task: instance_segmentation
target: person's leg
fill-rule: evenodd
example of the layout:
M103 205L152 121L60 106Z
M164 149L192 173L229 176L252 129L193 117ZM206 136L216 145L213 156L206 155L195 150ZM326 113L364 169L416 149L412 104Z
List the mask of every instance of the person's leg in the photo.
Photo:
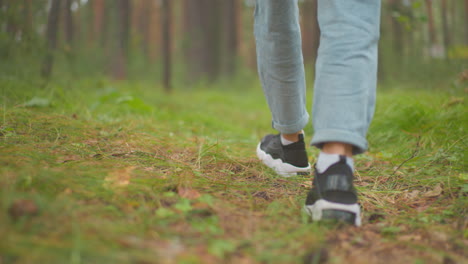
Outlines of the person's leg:
M272 126L282 134L280 135L269 135L263 138L261 143L257 147L257 155L266 165L274 169L282 176L288 176L308 173L310 169L303 139L302 130L308 122L309 116L306 109L305 96L305 81L301 42L301 34L299 24L299 13L297 0L257 0L255 15L255 34L259 77L272 115Z
M318 19L321 32L320 43L316 65L316 73L313 108L313 124L315 132L312 141L313 145L321 147L328 142L337 142L346 143L353 146L353 154L363 153L367 148L366 134L374 112L377 69L377 45L379 37L380 13L380 7L381 1L369 0L318 0Z
M302 130L308 122L309 116L306 109L305 89L306 89L302 54L301 35L299 23L299 13L297 0L257 0L255 12L255 34L257 57L258 71L260 79L272 116L273 128L284 134L294 134Z
M321 220L325 218L337 219L360 225L360 209L357 203L357 195L353 185L353 166L352 155L364 152L367 148L366 133L374 112L377 65L377 44L379 36L380 12L380 1L368 0L318 0L318 17L321 34L317 60L313 110L313 123L315 132L311 143L322 150L318 157L313 185L313 189L309 192L306 202L306 208L314 220Z

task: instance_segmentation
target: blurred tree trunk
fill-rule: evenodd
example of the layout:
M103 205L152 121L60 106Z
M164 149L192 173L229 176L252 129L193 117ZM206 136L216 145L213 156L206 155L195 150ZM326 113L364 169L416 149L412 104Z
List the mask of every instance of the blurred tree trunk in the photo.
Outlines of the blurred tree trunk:
M410 60L414 59L409 56L417 56L418 51L420 50L419 46L414 42L416 42L415 35L415 31L413 27L414 25L414 16L413 9L410 4L405 4L403 7L403 15L407 18L407 22L404 26L404 34L406 41L405 45L406 49L406 55Z
M57 45L57 41L58 25L60 13L60 4L62 0L52 0L50 9L48 17L47 29L46 33L47 39L47 48L46 55L43 62L42 67L41 73L43 78L49 78L52 72L53 63L54 57L54 53L56 49Z
M113 34L112 29L116 27L112 26L116 24L113 19L112 21L113 15L112 8L116 5L116 1L114 0L104 0L103 7L102 23L101 27L99 43L100 47L104 49L109 46L111 46L111 42L113 42ZM111 55L111 50L108 50L108 53L110 57Z
M16 34L18 30L17 7L17 3L11 0L5 2L5 7L6 13L5 11L6 19L6 32L14 38L16 38Z
M92 11L87 8L83 8L81 1L75 1L76 7L74 11L75 22L74 25L74 32L75 44L79 42L80 49L86 40L85 35L82 33L86 30L84 30L86 27L86 23L83 23L82 20L83 14L87 12L88 11Z
M465 44L468 45L468 25L467 27L468 23L468 0L465 0L464 3L464 11L465 9L464 13L465 25L464 30L465 30L464 34L465 32Z
M105 5L105 0L93 0L92 4L93 14L92 40L94 42L99 42L101 45L103 41L103 34L105 34L104 27Z
M199 15L195 14L199 12L197 4L194 4L195 1L189 0L183 0L184 24L184 42L185 46L184 47L185 59L188 76L190 81L198 79L202 72L201 67L198 68L192 65L195 63L193 62L202 59L201 52L200 50L203 49L203 41L201 37L199 37L201 34L202 20Z
M163 85L166 92L171 92L171 0L163 0L162 5L161 20L162 18L161 24L162 28L161 33L162 31L162 44L163 66Z
M203 35L206 36L205 51L204 50L205 57L207 64L205 64L206 69L209 79L214 80L218 77L220 71L221 45L221 37L222 23L221 16L222 10L221 5L221 1L215 0L205 0L204 8L201 14L203 15L205 21L204 26L204 31Z
M224 0L223 2L224 6L223 11L224 20L223 27L223 38L224 47L223 54L222 58L224 58L223 63L223 70L225 74L232 75L235 73L237 57L238 45L238 29L239 11L238 0Z
M72 9L73 0L67 0L65 1L64 12L64 16L65 28L64 26L65 34L65 38L68 48L68 49L72 49L72 46L74 38L74 27Z
M449 17L450 21L450 29L453 34L452 35L452 43L457 43L458 22L457 15L456 15L458 11L457 1L449 1L450 4L451 2L450 9L450 13Z
M218 76L220 63L219 64L220 56L220 5L221 1L215 0L200 0L196 1L190 0L185 0L184 4L186 40L187 40L186 52L188 60L188 66L189 76L192 81L197 80L203 77L208 77L209 80L213 80Z
M394 50L398 55L403 56L404 52L404 40L403 35L404 31L403 27L396 17L393 13L397 13L400 14L401 12L401 0L391 0L390 3L390 7L391 21L393 34L393 44Z
M147 34L148 34L148 42L147 47L148 45L149 60L152 62L156 61L160 56L161 47L161 38L162 34L157 30L152 30L154 29L150 26L149 26ZM161 16L161 7L157 6L156 2L150 1L150 7L149 5L151 16L148 20L149 25L154 25L159 25Z
M442 25L443 39L444 45L445 55L447 55L451 44L450 33L448 25L447 8L447 1L445 0L441 0L441 11Z
M426 4L428 19L428 31L430 43L431 47L432 46L436 44L436 33L434 23L433 9L432 4L432 0L425 0Z
M24 23L23 28L23 34L26 38L30 38L33 33L33 23L32 4L32 0L24 0L23 13L23 19ZM1 3L0 6L1 8Z
M302 45L304 60L307 64L315 65L319 43L320 37L320 31L317 18L317 0L307 0L303 2L302 11Z
M431 58L443 58L445 55L443 46L437 43L437 33L436 29L434 16L433 11L433 0L426 0L426 5L428 17L428 24L429 46L429 53Z
M149 54L150 30L151 23L150 23L152 16L152 8L153 2L151 1L143 0L145 1L141 1L139 8L138 26L139 32L141 36L141 48L145 57L145 58L149 58ZM168 5L170 4L169 2Z
M118 0L118 7L117 26L118 24L116 41L117 46L114 56L115 63L113 63L113 77L119 80L126 79L127 75L128 51L129 38L130 30L130 11L131 5L130 0Z

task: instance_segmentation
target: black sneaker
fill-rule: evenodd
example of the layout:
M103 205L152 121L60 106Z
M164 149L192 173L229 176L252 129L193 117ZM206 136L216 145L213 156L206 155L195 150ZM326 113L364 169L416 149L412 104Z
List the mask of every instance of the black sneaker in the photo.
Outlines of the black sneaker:
M311 216L313 221L329 220L353 224L357 226L361 226L360 207L357 202L357 194L353 184L353 173L350 167L347 165L345 156L340 156L340 160L328 168L325 172L320 173L315 169L315 176L313 180L313 187L309 192L305 204L305 210Z
M285 146L281 144L280 134L275 135L266 135L257 146L257 156L269 167L275 170L280 175L286 177L301 175L310 175L311 167L308 161L303 135L299 134L299 141Z

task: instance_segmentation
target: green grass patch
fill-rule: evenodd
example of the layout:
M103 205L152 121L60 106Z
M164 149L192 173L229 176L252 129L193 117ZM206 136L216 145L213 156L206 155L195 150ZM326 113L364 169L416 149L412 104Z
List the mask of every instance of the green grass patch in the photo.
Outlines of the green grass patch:
M466 213L468 188L466 131L468 120L466 93L462 84L445 90L425 90L419 87L384 87L379 94L376 114L369 133L370 151L356 158L356 182L364 212L364 225L360 228L334 228L312 223L301 210L311 179L307 177L281 178L257 162L254 151L259 138L271 132L268 110L259 86L255 83L249 88L224 87L216 90L216 85L195 90L177 90L170 94L163 93L161 88L145 83L114 83L104 80L83 80L54 82L46 85L30 80L1 78L0 109L0 258L1 263L299 263L305 260L327 257L330 263L385 262L390 256L396 260L429 263L443 260L464 261L467 256L463 250L467 237ZM312 162L317 151L309 148Z

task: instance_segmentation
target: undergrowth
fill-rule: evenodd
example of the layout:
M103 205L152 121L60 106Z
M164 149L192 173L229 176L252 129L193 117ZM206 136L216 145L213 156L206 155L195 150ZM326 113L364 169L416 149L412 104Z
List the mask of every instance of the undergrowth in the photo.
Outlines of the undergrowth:
M0 128L0 263L314 263L387 263L390 258L395 263L461 263L466 260L468 191L466 127L468 123L465 83L452 84L446 89L426 90L422 87L383 87L379 93L376 114L369 133L370 151L356 158L356 183L364 213L364 226L338 228L312 223L302 211L305 196L312 182L309 177L281 178L258 162L253 151L263 134L272 132L266 103L257 84L248 89L207 87L190 90L177 90L169 95L147 83L116 83L97 79L54 82L44 85L33 80L1 78ZM318 150L308 148L312 164ZM309 126L306 130L309 138L312 130Z

